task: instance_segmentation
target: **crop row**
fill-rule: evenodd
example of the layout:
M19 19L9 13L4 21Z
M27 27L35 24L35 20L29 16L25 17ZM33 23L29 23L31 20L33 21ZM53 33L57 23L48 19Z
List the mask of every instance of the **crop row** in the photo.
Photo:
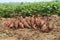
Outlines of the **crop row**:
M37 3L21 3L9 4L0 4L0 17L12 17L13 14L17 14L17 15L25 17L26 16L31 16L35 14L36 13L40 15L47 15L45 14L51 15L56 14L60 15L60 3L58 2L42 2L44 3L39 2Z

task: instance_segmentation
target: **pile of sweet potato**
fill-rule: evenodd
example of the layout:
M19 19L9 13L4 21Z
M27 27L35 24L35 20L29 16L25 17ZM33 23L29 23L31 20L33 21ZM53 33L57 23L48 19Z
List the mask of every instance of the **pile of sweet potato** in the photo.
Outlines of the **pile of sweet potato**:
M26 18L20 17L21 18L16 18L16 20L9 20L6 22L6 26L10 28L17 28L15 29L20 28L29 28L38 29L43 32L48 32L52 30L53 28L52 23L51 26L49 22L51 19L52 18L48 16L46 17L41 17L37 16L33 16L31 17L24 17Z

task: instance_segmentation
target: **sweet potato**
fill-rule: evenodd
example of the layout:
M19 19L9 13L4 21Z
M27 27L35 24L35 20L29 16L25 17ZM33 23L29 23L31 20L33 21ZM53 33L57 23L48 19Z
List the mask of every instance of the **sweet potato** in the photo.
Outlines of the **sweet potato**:
M29 17L21 18L23 17L19 18L15 18L17 19L13 21L11 20L7 21L6 26L7 24L7 27L11 28L15 27L16 28L20 28L18 27L23 28L31 28L36 29L40 29L40 31L45 32L47 32L53 29L53 25L52 27L53 23L50 23L51 18L49 16L42 18L38 16L31 16L33 17Z
M15 20L15 28L19 28L18 27L19 20Z
M48 28L45 23L41 28L41 31L44 32L48 32Z
M31 26L33 29L37 29L34 18L34 17L35 16L31 17Z
M20 23L21 21L24 25L24 27L30 28L30 27L26 21L24 20L26 19L20 19Z
M51 31L54 27L54 23L51 22L47 24L49 31Z
M10 28L13 28L15 24L14 25L14 21L10 20L8 22L7 20L6 26Z
M19 22L18 25L20 28L24 28L24 24L21 22Z
M30 25L31 25L31 17L25 17L25 21Z
M40 24L41 23L39 18L37 16L35 19L34 17L35 23L38 27Z

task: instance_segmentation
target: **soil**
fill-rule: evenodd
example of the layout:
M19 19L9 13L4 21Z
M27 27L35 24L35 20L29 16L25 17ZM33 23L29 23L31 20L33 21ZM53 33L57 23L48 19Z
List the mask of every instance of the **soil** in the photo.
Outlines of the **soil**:
M6 19L3 18L2 22L0 19L0 40L60 40L60 17L54 17L56 18L51 21L54 22L54 29L48 33L44 33L38 30L31 29L23 28L25 29L18 28L20 29L11 29L6 27L5 25ZM10 19L9 17L8 19Z

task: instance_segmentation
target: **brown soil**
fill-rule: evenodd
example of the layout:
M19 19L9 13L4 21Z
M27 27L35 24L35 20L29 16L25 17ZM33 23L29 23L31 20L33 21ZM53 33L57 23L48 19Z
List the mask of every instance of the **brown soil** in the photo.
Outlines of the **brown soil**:
M38 30L29 29L25 28L26 29L19 29L21 28L14 30L15 29L10 29L5 26L5 24L6 20L4 18L1 22L0 20L0 40L60 40L60 18L58 17L57 17L53 20L55 21L51 21L54 22L54 28L51 32L47 33L44 33Z

